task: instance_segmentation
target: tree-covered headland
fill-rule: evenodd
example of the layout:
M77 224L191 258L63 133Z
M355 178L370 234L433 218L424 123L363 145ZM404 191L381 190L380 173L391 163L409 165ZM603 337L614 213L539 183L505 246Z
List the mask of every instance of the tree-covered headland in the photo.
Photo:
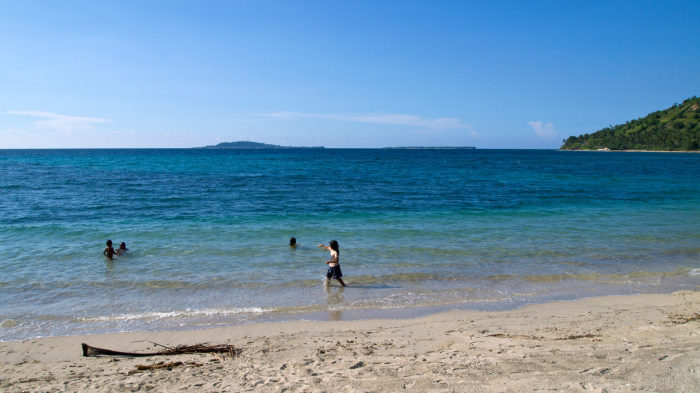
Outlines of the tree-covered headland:
M624 124L607 127L591 134L586 134L579 136L572 136L564 140L560 150L635 150L678 151L695 151L700 150L700 98L692 97L667 109L651 113L645 117L629 121Z

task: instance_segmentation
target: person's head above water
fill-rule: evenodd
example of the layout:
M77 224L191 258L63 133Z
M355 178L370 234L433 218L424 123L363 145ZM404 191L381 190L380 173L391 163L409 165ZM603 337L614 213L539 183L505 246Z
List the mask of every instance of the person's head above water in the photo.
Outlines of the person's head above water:
M123 242L121 243L119 248L123 250L126 250L127 249L126 246L125 242Z
M297 238L293 237L291 239L290 237L289 244L291 246L296 246L296 239Z
M106 243L106 245L110 247L112 246L112 242L111 240L107 240Z
M329 243L330 248L335 251L338 252L339 252L339 245L337 241L338 240L331 240Z

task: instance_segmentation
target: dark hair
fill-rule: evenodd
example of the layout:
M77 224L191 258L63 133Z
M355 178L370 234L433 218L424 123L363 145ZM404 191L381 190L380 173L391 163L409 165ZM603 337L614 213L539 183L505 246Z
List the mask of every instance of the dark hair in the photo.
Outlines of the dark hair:
M338 240L331 240L329 243L330 248L335 251L339 254L339 245L337 241Z
M289 242L290 246L293 245L297 244L296 243L296 239L295 237L291 237Z
M120 245L120 250L121 248L126 249L126 245L125 242L122 242Z
M111 240L107 240L106 243L107 246L112 246L112 242Z

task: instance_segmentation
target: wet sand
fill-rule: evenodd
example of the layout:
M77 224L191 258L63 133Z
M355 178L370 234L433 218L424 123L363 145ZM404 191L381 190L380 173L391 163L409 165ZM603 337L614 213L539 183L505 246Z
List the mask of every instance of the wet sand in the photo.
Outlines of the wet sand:
M522 392L545 391L583 392L685 392L700 391L700 291L683 291L672 294L598 297L576 301L531 305L516 310L495 312L453 311L416 319L351 321L266 323L201 330L170 332L138 332L102 335L57 337L0 343L0 390L11 392L31 391L124 392L224 391L289 392ZM124 351L150 351L159 349L152 342L168 346L202 343L235 345L241 352L234 357L210 354L169 355L140 358L116 357L82 357L82 342L93 346ZM137 365L154 366L161 362L169 367L139 371Z

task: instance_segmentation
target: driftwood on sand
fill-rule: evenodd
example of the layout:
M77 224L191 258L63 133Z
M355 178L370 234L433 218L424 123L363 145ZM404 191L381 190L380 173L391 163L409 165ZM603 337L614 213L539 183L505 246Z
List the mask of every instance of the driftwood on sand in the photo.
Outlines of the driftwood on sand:
M130 375L144 371L148 371L162 369L172 370L173 368L181 366L199 367L203 364L194 362L179 362L160 362L148 365L144 365L138 364L135 370L130 370L126 375Z
M181 345L174 347L170 347L155 343L152 343L166 349L154 352L126 352L100 348L89 346L88 344L82 343L83 356L87 357L98 356L114 356L137 357L142 357L162 355L187 354L200 353L214 353L227 354L233 357L240 352L232 345L227 344L213 345L206 343L191 345Z

